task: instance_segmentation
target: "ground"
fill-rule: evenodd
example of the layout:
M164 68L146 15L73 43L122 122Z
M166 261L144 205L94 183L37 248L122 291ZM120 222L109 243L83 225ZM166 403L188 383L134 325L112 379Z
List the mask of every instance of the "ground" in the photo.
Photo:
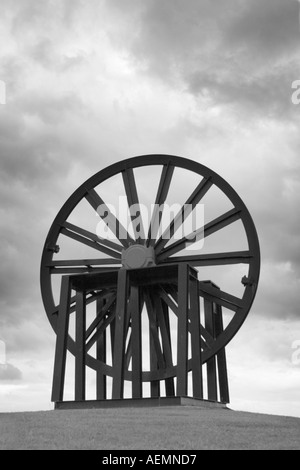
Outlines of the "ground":
M240 412L223 409L205 410L187 406L183 407L133 409L87 410L0 414L0 450L57 450L61 449L126 450L186 450L233 449L300 450L300 419L294 418Z

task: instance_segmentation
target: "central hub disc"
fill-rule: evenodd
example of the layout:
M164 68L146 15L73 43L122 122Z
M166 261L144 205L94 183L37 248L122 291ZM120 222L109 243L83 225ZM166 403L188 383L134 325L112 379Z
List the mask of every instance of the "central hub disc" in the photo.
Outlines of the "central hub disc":
M155 264L155 253L153 248L140 245L132 245L127 249L123 251L122 256L122 262L123 266L127 269L137 269L156 265Z

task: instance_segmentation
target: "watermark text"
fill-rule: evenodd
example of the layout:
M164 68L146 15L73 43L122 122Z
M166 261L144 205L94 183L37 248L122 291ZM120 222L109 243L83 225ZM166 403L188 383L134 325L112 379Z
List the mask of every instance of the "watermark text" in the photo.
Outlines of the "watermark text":
M142 204L136 204L128 207L127 197L119 197L118 207L111 204L102 204L97 208L97 212L101 220L97 225L96 232L99 238L124 240L128 239L128 235L133 231L135 236L143 238L145 236L155 240L160 239L166 241L173 239L175 241L184 240L186 249L192 247L197 241L197 249L202 248L204 243L204 204L198 204L196 208L188 204L183 205L177 204L170 205L166 204L158 205L153 203L150 208Z

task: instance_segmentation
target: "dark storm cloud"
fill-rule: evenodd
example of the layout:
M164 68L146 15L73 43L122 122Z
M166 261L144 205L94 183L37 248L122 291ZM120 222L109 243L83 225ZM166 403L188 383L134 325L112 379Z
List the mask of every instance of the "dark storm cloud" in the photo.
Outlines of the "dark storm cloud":
M259 138L258 134L253 144L245 142L245 147L241 146L239 156L235 161L231 160L230 172L234 187L245 201L254 219L260 241L262 260L262 270L259 287L259 293L253 311L270 319L299 319L299 307L298 294L300 286L300 220L298 216L300 201L300 170L297 152L300 144L296 132L289 133L288 128L283 127L277 123L271 134L265 129Z
M64 136L62 130L65 126L68 114L76 110L76 99L69 97L47 99L37 93L27 97L16 106L8 106L1 115L3 119L0 124L1 165L0 170L0 177L7 181L8 177L28 184L32 187L43 179L47 179L55 174L59 177L57 168L66 169L71 158L70 141L66 142L68 135Z
M140 23L136 24L137 37L128 41L134 54L147 71L173 83L181 79L191 94L208 96L212 103L219 105L233 105L244 112L268 116L279 116L284 112L292 115L295 111L290 101L291 84L297 77L299 52L300 52L298 15L299 5L297 0L257 0L253 1L237 0L220 1L192 0L185 2L177 0L147 1L140 12ZM117 3L120 8L139 8L136 1Z
M284 148L281 157L277 160L270 155L265 161L265 165L261 168L257 167L257 172L251 176L246 185L252 190L253 204L253 209L257 223L260 229L262 241L264 248L264 259L268 262L275 260L279 263L289 262L296 271L300 280L300 220L298 216L298 210L300 202L300 170L299 163L295 161L290 163L291 169L283 163L291 160L287 149L285 155ZM295 147L297 146L297 139L294 143Z
M66 187L68 178L73 170L81 150L80 137L71 125L76 127L82 111L81 102L72 93L62 93L54 88L47 94L39 82L36 90L31 90L17 98L12 95L7 106L1 108L0 133L0 212L1 216L0 223L1 238L0 253L1 258L0 271L0 299L3 306L1 310L1 321L5 319L10 323L16 320L23 321L18 309L8 315L7 303L20 307L24 302L30 300L36 303L39 296L39 259L45 237L51 221L69 192Z
M294 52L298 50L299 46L299 25L298 21L299 11L299 5L298 0L252 0L239 3L241 6L241 12L232 22L226 33L226 39L234 44L238 44L242 47L256 51L256 62L262 61L267 57L274 56L279 57L286 54L287 51Z

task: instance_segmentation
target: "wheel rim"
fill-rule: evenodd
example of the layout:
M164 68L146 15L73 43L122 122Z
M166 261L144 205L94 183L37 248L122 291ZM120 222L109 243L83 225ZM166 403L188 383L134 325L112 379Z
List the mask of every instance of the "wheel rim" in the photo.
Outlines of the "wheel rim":
M256 294L260 269L260 253L258 237L251 215L242 200L230 185L221 177L203 165L183 158L166 155L147 155L119 162L99 172L78 188L63 206L53 223L46 240L43 252L41 266L41 288L43 301L48 318L55 332L59 305L54 299L52 280L54 275L57 279L62 275L83 272L102 271L121 268L122 262L122 252L130 250L130 246L141 245L154 250L157 264L172 263L187 263L198 268L213 266L244 265L249 268L243 281L245 288L242 298L237 297L199 281L200 297L212 300L234 313L228 325L217 339L210 338L202 324L203 356L203 364L228 344L238 331L248 315ZM81 201L86 200L95 211L98 206L107 202L100 198L98 187L117 175L122 175L128 206L139 204L139 200L134 171L147 166L162 167L155 203L161 205L167 200L175 169L187 170L199 176L199 183L186 202L195 208L213 187L217 187L231 203L233 208L208 223L201 227L204 240L230 226L238 221L242 222L249 249L243 251L217 252L206 254L180 255L188 244L188 236L172 242L172 236L166 241L161 234L157 237L156 228L151 233L148 227L140 228L139 232L133 229L134 237L129 234L127 238L115 242L108 239L99 239L96 234L70 223L68 219ZM80 244L102 253L106 258L97 259L98 266L94 265L96 260L86 259L79 265L78 260L57 260L56 255L58 240L61 236L69 238ZM173 286L158 286L155 292L144 292L143 302L150 316L158 297L163 300L170 310L176 312L176 293ZM160 369L148 371L144 370L142 374L143 382L176 376L176 364ZM113 376L113 367L87 353L87 366L108 376ZM107 312L113 309L116 293L111 291L107 293L90 293L87 298L87 304L105 298L107 303ZM68 348L72 354L76 354L76 345L69 335ZM169 233L174 235L176 227L176 216L168 227ZM127 370L125 374L125 380L131 380L131 371ZM151 221L159 216L153 212ZM117 221L116 228L120 227ZM110 212L109 217L114 217Z

